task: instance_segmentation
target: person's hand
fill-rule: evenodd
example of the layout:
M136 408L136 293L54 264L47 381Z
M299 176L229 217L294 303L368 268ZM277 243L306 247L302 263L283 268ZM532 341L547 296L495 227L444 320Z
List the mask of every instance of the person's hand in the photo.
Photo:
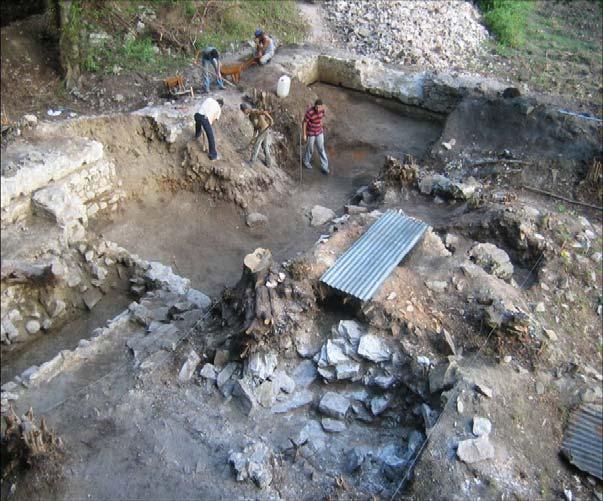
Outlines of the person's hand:
M307 140L307 135L303 135L303 137L302 137L304 144Z

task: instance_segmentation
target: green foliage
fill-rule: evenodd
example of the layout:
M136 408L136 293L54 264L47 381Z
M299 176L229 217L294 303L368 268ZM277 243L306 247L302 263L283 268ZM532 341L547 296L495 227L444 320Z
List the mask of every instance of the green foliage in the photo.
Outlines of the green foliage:
M534 3L528 0L480 0L479 4L484 14L484 19L492 31L497 37L501 44L511 47L522 47L525 43L526 30L529 13L534 9Z
M195 14L197 11L197 9L194 1L188 1L184 2L184 12L186 17L188 18L192 18Z
M134 37L126 37L126 39L120 50L120 53L125 60L126 66L139 64L146 65L153 64L155 60L155 53L153 47L153 42L151 38L147 37L142 39L138 39Z
M213 13L204 31L197 40L196 47L201 48L210 45L214 46L221 50L229 48L230 44L252 39L254 31L258 27L278 39L282 43L292 43L301 41L306 29L294 2L290 0L256 0L254 1L240 1L222 2L217 5L217 10Z

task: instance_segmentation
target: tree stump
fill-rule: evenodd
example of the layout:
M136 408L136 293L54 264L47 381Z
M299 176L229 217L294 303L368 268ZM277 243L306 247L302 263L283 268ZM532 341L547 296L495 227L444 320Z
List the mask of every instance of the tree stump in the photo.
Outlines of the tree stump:
M242 336L241 356L244 357L269 336L274 334L274 320L278 313L276 286L280 283L278 272L273 262L270 250L261 248L257 249L244 257L242 275L235 287L224 292L221 303L222 317L226 323L242 322L241 330Z

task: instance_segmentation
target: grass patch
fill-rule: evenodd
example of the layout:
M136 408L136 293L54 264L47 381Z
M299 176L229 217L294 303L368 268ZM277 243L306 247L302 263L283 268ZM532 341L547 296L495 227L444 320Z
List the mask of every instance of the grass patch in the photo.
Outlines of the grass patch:
M491 31L495 34L502 45L510 47L522 47L525 43L527 22L529 13L534 9L534 2L523 0L480 0L479 4L484 14L484 18Z
M190 64L194 51L212 45L222 51L229 50L241 42L253 39L255 28L261 28L278 40L280 44L293 43L302 41L306 28L294 0L236 0L222 1L196 0L148 0L136 2L105 1L101 2L86 1L82 10L88 33L105 32L110 36L100 43L93 44L86 40L82 48L82 66L86 71L111 74L117 66L126 71L156 72L171 70ZM162 37L160 33L167 33L179 40L179 44L170 43L170 37ZM160 26L160 30L144 27L145 23L149 25ZM149 16L150 21L145 22L145 16Z
M257 0L253 1L235 1L218 3L215 9L210 12L206 24L206 29L202 31L196 43L197 49L210 45L214 46L221 50L229 49L230 44L253 39L255 29L259 28L278 39L280 43L297 43L303 39L306 27L300 16L295 2L288 0Z
M505 72L513 79L527 84L533 90L560 93L573 101L580 100L592 103L593 113L600 114L603 94L603 62L600 49L603 45L603 2L582 0L564 1L478 0L484 12L484 17L497 38L489 43L489 51L499 57L498 70ZM492 18L511 33L506 38L495 30Z

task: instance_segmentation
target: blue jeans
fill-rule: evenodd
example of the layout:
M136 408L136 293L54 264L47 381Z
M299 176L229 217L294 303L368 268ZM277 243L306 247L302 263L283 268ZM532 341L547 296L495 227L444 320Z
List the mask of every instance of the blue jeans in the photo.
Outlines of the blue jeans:
M211 79L209 69L211 64L215 72L216 80L219 88L224 89L223 79L219 75L218 64L216 59L208 59L202 58L202 65L204 77L204 85L206 92L209 92Z
M308 136L303 161L303 163L307 168L311 168L311 164L315 143L318 150L319 155L322 169L325 173L329 171L329 165L324 143L324 134L320 133L319 135L315 136Z
M203 129L206 135L208 141L209 155L210 159L215 160L218 156L216 148L215 139L212 126L206 116L197 113L194 115L195 125L195 138L198 139L201 134L201 129Z

